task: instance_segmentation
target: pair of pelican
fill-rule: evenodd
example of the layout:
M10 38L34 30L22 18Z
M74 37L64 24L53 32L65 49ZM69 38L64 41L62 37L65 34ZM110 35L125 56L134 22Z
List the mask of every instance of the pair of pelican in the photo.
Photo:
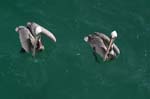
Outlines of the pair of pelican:
M38 24L34 22L28 22L26 26L22 26L16 27L15 31L19 33L19 37L22 48L26 53L32 52L32 55L35 56L35 52L38 51L44 50L44 47L41 41L41 34L45 34L48 37L54 42L56 42L56 38L53 33L52 33L43 27ZM94 34L91 34L85 37L84 38L85 41L90 44L94 51L102 57L104 61L115 59L120 53L120 51L118 47L113 43L114 41L117 37L117 33L116 31L112 31L110 39L109 37L102 33L95 32Z

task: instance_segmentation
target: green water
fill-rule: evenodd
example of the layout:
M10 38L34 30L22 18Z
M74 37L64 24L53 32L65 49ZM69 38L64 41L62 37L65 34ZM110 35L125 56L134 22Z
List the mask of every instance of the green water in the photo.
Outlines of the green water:
M150 52L150 47L149 43L150 35L150 1L146 0L1 0L0 7L0 29L1 33L0 40L0 99L150 99L150 58L149 60ZM54 33L57 39L57 43L51 42L47 37L43 36L43 42L45 46L45 51L37 54L35 59L31 57L31 54L19 54L20 47L20 43L18 38L18 34L14 31L15 27L21 25L25 25L29 21L34 21L45 27ZM119 33L116 42L121 51L121 55L116 60L109 62L96 61L88 44L84 43L83 37L96 31L105 33L105 34L109 35L112 30L115 30Z

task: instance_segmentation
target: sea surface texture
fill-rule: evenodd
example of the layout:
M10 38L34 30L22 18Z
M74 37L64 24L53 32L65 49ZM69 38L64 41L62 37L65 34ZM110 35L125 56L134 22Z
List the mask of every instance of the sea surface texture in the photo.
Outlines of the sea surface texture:
M150 33L150 0L1 0L0 7L0 79L0 99L150 99ZM57 41L55 44L45 36L43 34L42 39L45 49L43 52L37 53L35 58L33 58L31 53L19 53L21 47L17 32L15 32L15 28L20 25L25 25L29 21L36 22L51 31L57 37ZM118 37L115 42L120 49L121 53L117 59L107 62L103 62L101 58L97 55L97 60L91 48L83 39L86 35L96 32L100 32L110 36L110 33L114 30L118 31Z

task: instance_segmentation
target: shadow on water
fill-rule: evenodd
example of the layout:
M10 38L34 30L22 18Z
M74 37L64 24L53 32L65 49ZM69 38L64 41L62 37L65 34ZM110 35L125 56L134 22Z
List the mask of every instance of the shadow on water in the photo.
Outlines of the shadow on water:
M93 50L93 55L96 62L100 64L100 63L104 62L100 56L95 52Z

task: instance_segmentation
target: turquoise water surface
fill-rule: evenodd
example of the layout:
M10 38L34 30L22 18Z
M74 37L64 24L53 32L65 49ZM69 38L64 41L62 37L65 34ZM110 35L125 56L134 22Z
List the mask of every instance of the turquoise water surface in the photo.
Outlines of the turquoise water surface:
M1 33L0 40L0 99L149 99L150 97L150 58L149 60L150 52L149 40L150 38L150 1L146 0L37 0L2 0L0 4L0 28ZM33 21L43 26L55 34L58 43L51 42L46 36L43 36L43 42L45 46L45 50L43 52L37 53L34 59L31 54L19 54L20 46L18 35L15 31L15 26L24 25L29 21ZM103 62L100 57L98 63L92 54L92 50L88 44L84 42L83 37L96 31L109 35L114 30L118 31L118 36L116 43L121 50L121 54L116 60L108 62Z

